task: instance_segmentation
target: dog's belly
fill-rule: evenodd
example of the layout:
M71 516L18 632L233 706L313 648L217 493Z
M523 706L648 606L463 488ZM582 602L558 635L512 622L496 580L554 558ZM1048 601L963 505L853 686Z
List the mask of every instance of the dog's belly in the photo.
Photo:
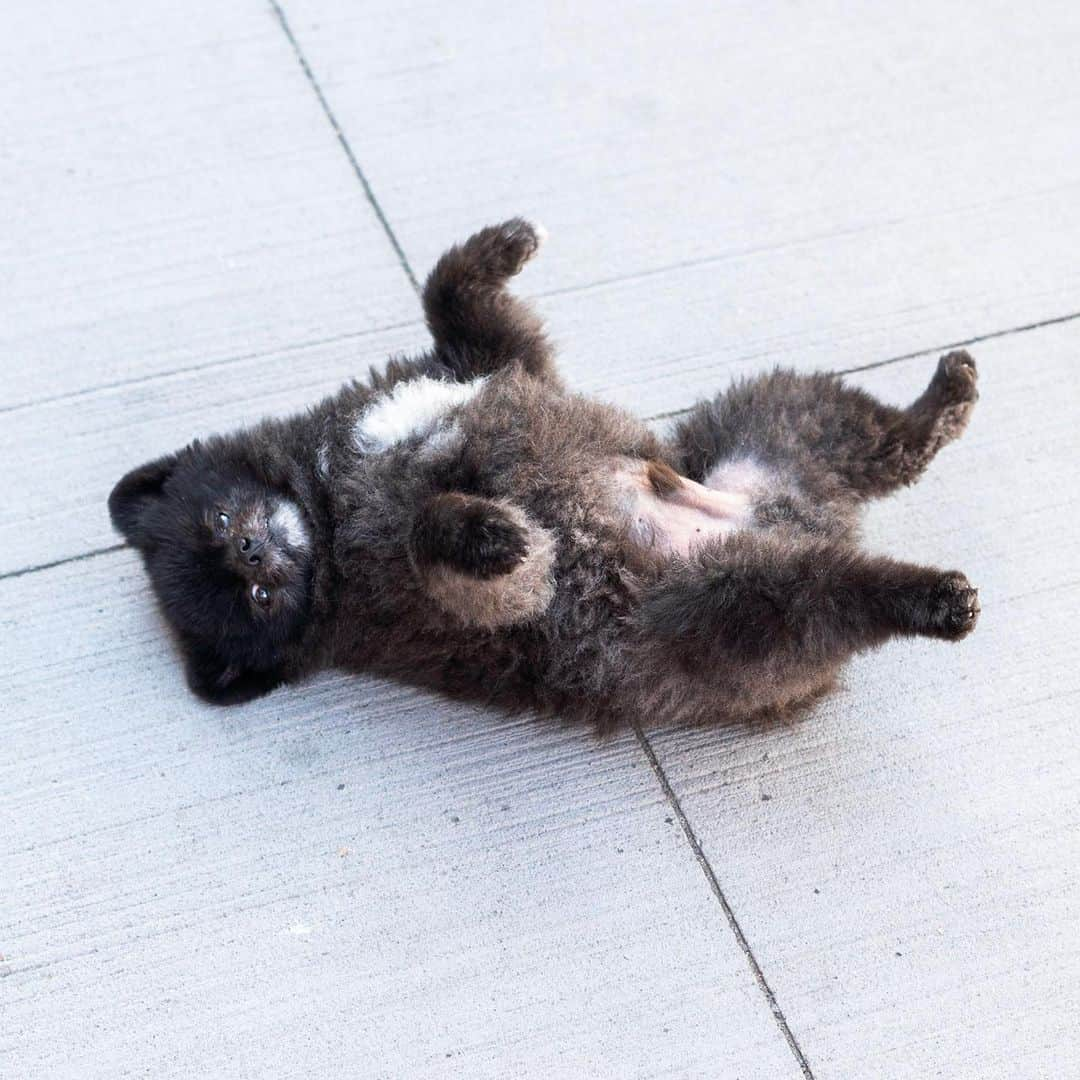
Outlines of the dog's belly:
M744 461L718 467L708 476L704 485L677 474L670 467L658 462L623 459L613 469L613 483L619 508L627 523L630 538L642 547L664 554L689 555L704 543L754 525L754 495L761 485L763 472L752 463Z

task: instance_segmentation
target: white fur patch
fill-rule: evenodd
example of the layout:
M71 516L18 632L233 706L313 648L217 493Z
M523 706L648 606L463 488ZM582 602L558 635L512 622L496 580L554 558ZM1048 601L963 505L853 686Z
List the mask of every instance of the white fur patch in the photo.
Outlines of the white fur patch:
M270 518L270 526L272 533L293 548L306 550L311 543L308 528L298 508L291 501L283 499L277 502Z
M329 465L329 449L328 445L325 441L319 445L317 452L317 468L319 475L324 479L328 479L330 470Z
M754 457L747 457L724 461L715 466L704 479L704 486L711 489L755 495L776 485L777 478L773 472L758 462Z
M486 379L478 378L466 383L457 383L422 377L397 384L391 392L375 402L355 421L352 436L357 449L365 453L381 452L411 437L432 434L452 410L468 402L482 389Z

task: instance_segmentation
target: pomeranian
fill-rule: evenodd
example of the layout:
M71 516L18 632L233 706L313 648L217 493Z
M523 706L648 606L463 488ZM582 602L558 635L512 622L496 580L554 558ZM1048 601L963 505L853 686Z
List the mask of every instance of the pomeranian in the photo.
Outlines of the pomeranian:
M774 370L697 405L665 439L621 409L567 392L555 371L552 348L535 310L505 288L542 244L540 227L517 218L479 232L441 257L422 290L433 346L415 359L397 359L300 415L200 441L127 473L110 495L113 524L141 554L161 610L175 634L191 690L213 704L243 702L326 667L378 673L465 699L585 719L603 727L657 717L676 722L730 720L793 709L828 691L847 658L899 634L958 640L972 631L979 613L977 594L964 575L863 553L858 546L858 517L864 502L916 481L937 451L964 431L977 395L975 362L963 351L943 356L925 392L907 409L892 408L831 375Z

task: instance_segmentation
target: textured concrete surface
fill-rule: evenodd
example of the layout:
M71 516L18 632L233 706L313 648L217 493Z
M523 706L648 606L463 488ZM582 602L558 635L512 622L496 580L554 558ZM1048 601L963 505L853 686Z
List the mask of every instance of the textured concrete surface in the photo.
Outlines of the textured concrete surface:
M1034 1078L1080 1074L1080 779L1072 621L1078 606L1080 270L1080 10L1073 4L820 5L365 3L319 0L223 4L41 0L0 15L0 87L5 97L0 189L7 210L0 266L0 1077L599 1077ZM919 393L940 350L967 341L981 363L983 396L971 429L916 488L873 509L867 535L877 549L963 568L982 587L983 621L963 645L894 644L851 665L843 692L786 727L625 733L605 742L560 724L504 719L382 683L329 676L235 711L210 711L187 696L134 557L109 530L103 497L125 467L200 434L295 408L424 336L413 286L442 247L479 225L520 211L545 220L552 240L519 286L545 309L571 383L660 423L733 377L777 364L851 371L852 380L897 403Z

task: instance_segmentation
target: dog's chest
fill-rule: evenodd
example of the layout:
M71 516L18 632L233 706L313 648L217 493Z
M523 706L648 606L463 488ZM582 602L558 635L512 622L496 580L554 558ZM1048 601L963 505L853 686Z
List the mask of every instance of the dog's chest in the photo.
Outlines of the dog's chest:
M478 378L462 384L424 377L397 383L391 391L375 401L354 421L352 434L355 447L362 453L380 453L408 440L426 439L438 442L448 437L451 418L455 411L475 398L485 385L486 378Z

